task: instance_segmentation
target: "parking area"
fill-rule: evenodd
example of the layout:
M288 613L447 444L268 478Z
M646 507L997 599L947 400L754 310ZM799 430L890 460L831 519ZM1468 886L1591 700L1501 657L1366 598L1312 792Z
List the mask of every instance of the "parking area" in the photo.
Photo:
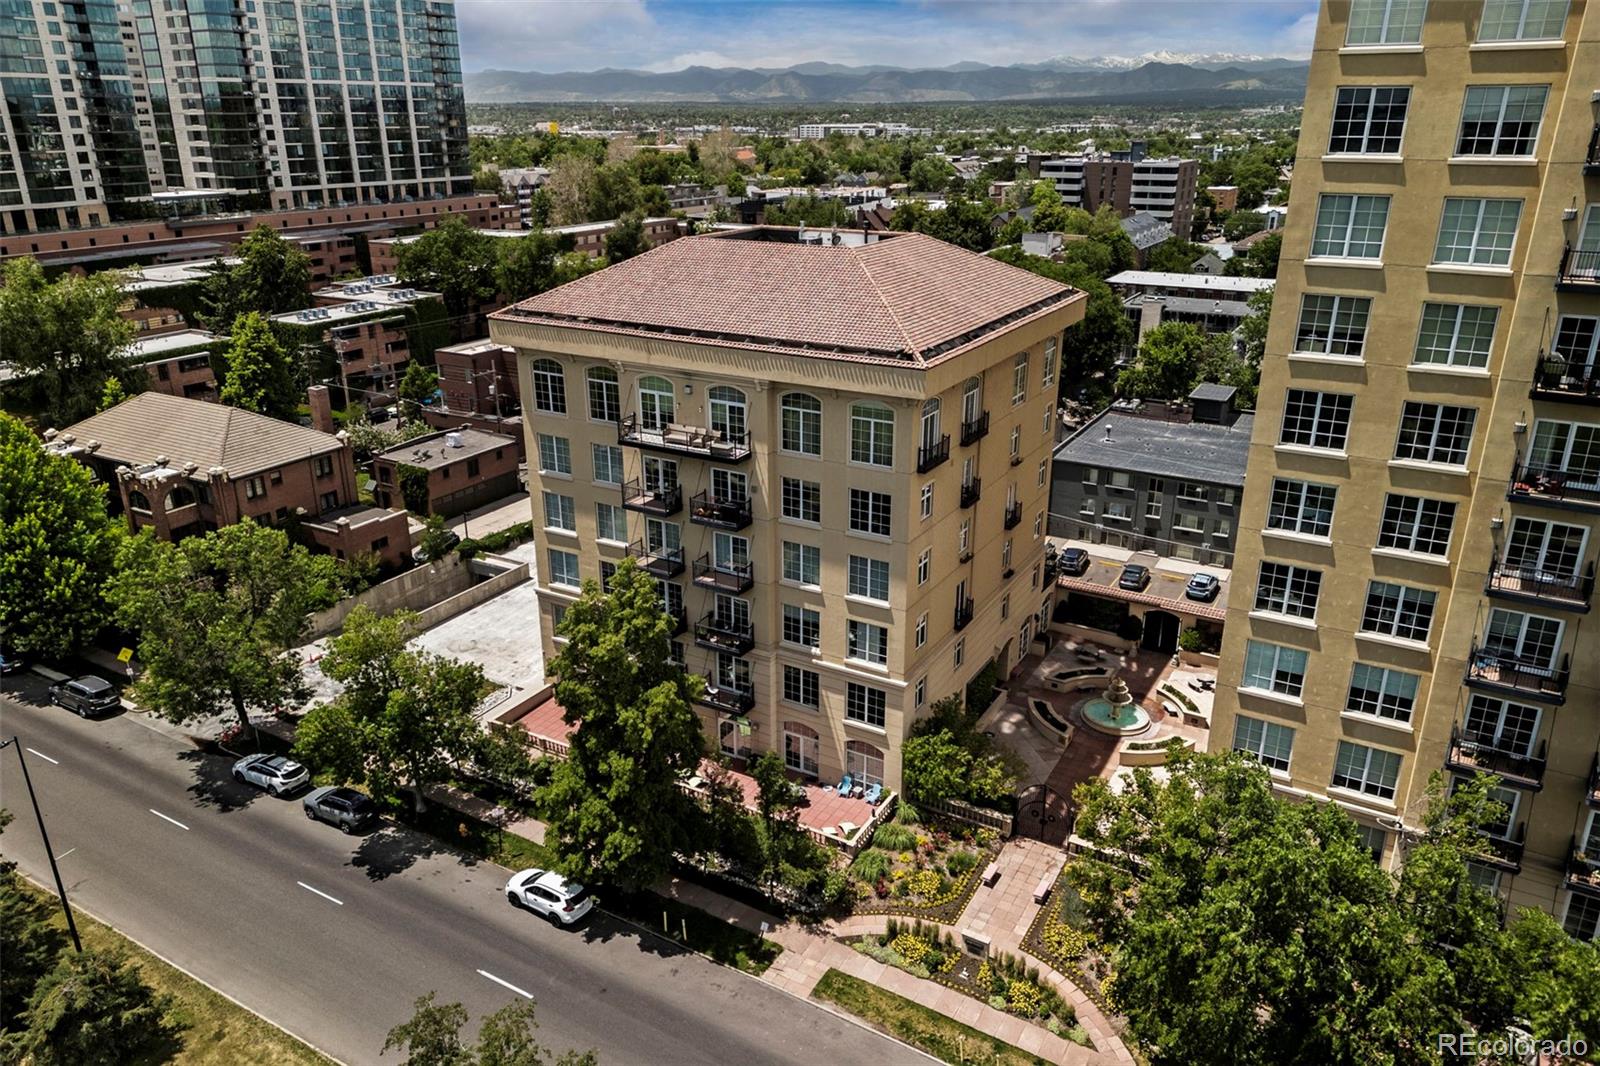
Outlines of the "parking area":
M1063 588L1146 606L1192 614L1203 619L1220 622L1225 616L1231 584L1231 570L1157 555L1147 551L1137 551L1076 540L1057 540L1056 544L1062 552L1075 548L1087 552L1090 561L1087 570L1079 575L1070 575L1063 568L1058 579ZM1215 598L1208 600L1191 599L1185 591L1191 577L1202 572L1218 578L1220 588ZM1127 590L1117 585L1127 564L1142 565L1150 569L1150 582L1141 590Z

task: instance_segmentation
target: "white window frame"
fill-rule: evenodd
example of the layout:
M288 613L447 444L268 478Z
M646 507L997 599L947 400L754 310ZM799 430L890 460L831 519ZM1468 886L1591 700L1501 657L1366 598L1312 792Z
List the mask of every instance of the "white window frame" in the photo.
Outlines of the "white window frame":
M1373 797L1383 801L1392 801L1396 795L1400 770L1403 765L1402 753L1341 739L1335 754L1335 760L1329 787ZM1341 769L1341 761L1346 751L1360 753L1360 767L1351 764L1349 770L1359 770L1358 776L1351 776ZM1345 783L1340 782L1341 777L1347 778Z
M1499 269L1509 269L1515 251L1523 200L1510 198L1446 197L1442 206L1432 264L1443 267L1473 267ZM1511 224L1508 235L1502 230L1486 231L1485 222L1491 219L1503 221L1508 211ZM1461 236L1469 232L1459 226L1446 230L1454 213L1460 221L1471 221L1470 243L1461 244Z
M1292 763L1295 729L1283 724L1239 713L1235 718L1235 728L1231 746L1232 750L1247 755L1276 773L1287 773Z
M1387 223L1391 202L1389 195L1357 193L1324 193L1320 196L1310 255L1314 259L1337 259L1376 263L1381 262L1386 241ZM1369 234L1356 247L1356 236L1358 228L1358 219L1373 216L1381 202L1382 221L1375 248ZM1326 215L1337 214L1343 202L1348 202L1348 215L1341 223ZM1318 233L1326 229L1327 237L1318 237Z
M1418 333L1413 352L1412 366L1445 366L1478 370L1487 369L1498 324L1499 308L1485 305L1430 302L1424 303L1419 320ZM1485 324L1488 332L1481 351L1463 345L1465 340L1482 338ZM1448 345L1444 348L1424 344L1429 337L1442 337L1447 329Z
M1347 25L1346 48L1380 48L1411 45L1418 47L1426 13L1427 0L1353 0ZM1377 36L1374 40L1353 40L1359 26L1363 29L1371 25L1370 21L1364 25L1358 22L1358 18L1370 10L1374 13L1381 10L1381 18L1376 21Z
M1242 691L1261 692L1298 700L1303 696L1309 657L1305 650L1253 639L1247 641L1245 661L1240 687Z
M1358 661L1353 664L1347 689L1343 714L1385 723L1409 726L1415 713L1422 677L1416 674L1390 667ZM1376 699L1370 709L1365 705L1370 701L1358 698L1357 692L1376 692Z
M780 399L780 450L786 454L813 457L822 457L823 417L823 406L821 401L807 393L799 392L787 392ZM801 401L792 405L790 401Z

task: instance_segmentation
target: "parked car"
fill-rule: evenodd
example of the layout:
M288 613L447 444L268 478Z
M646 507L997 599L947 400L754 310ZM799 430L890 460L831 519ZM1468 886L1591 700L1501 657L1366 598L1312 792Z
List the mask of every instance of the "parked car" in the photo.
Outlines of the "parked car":
M595 898L583 885L567 880L554 871L532 868L515 873L506 884L506 895L512 905L544 916L556 924L569 925L580 920L593 909Z
M452 530L447 530L438 549L441 557L453 550L461 543L461 535ZM413 561L417 563L428 563L427 553L423 545L419 545L413 549Z
M1071 576L1081 576L1087 571L1090 561L1090 556L1085 549L1072 547L1064 550L1060 557L1060 567L1063 572Z
M1220 591L1221 583L1216 576L1203 572L1192 575L1186 586L1185 595L1190 599L1208 602L1216 598Z
M114 711L120 708L120 697L114 686L106 680L94 675L84 675L77 678L54 683L49 690L49 696L52 703L72 711L84 718Z
M1151 575L1148 567L1138 564L1125 564L1118 581L1118 587L1125 590L1136 591L1141 591L1150 583Z
M369 797L360 791L346 787L325 786L314 789L303 798L303 807L308 818L325 822L349 833L368 827L377 820L377 807Z
M267 791L270 795L277 796L294 790L309 783L309 773L302 765L282 754L255 754L238 760L233 767L233 776L239 781L255 785Z
M0 650L0 675L9 674L21 669L26 665L25 660L15 652Z

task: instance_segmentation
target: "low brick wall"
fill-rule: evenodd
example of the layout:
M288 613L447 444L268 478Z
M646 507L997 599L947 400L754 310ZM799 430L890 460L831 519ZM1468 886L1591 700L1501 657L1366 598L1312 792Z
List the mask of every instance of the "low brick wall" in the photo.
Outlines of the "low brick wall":
M364 605L382 616L401 609L422 611L471 588L472 575L455 553L431 564L421 565L376 585L355 596L345 598L333 606L312 616L307 640L314 640L340 629L351 610L358 605Z

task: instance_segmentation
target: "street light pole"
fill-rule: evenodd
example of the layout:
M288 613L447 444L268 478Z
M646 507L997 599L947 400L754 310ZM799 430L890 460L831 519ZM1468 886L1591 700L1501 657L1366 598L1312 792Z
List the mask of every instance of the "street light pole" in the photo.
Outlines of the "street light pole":
M36 794L32 785L23 750L18 737L14 736L9 741L0 742L0 750L9 745L16 750L39 829L43 846L49 860L57 891L75 949L81 954L83 949L53 851L51 847Z

